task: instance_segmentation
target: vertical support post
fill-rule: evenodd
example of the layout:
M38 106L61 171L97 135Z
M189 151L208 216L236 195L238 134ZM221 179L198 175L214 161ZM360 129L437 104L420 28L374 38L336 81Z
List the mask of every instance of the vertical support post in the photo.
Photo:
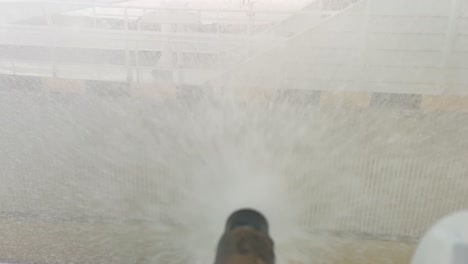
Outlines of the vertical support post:
M358 51L359 56L359 60L362 66L364 63L364 57L367 46L367 40L369 32L369 23L371 11L371 1L373 0L365 0L364 14L361 25L362 25L360 35L359 53Z
M183 50L181 50L180 45L180 40L178 40L176 47L176 55L177 53L176 63L177 81L179 85L184 85L185 81L184 79L183 60ZM177 27L177 32L175 33L182 33L184 32L184 28L183 24L177 24L176 29Z
M93 28L96 29L97 29L97 17L96 8L97 0L93 0L92 14L93 18Z
M325 10L324 6L324 2L323 1L325 0L319 0L318 3L318 11L320 12L321 16L322 19L323 13L324 9Z
M140 51L139 46L135 51L134 49L135 55L135 59L136 75L136 83L140 83L140 77L141 79L140 74Z
M16 76L16 67L14 59L10 61L11 66L11 70L14 76L15 74Z
M444 42L441 52L442 53L441 62L439 68L439 76L437 85L441 92L445 90L443 86L445 82L448 71L448 67L450 55L452 50L455 37L457 33L456 30L456 23L458 18L460 14L462 0L451 0L451 6L450 13L448 19L448 24Z
M221 68L221 59L222 53L220 48L219 50L217 46L216 56L217 64L217 70L220 70Z
M140 52L139 45L137 45L137 49L135 51L134 49L135 54L135 58L136 76L136 83L139 84L140 82ZM136 27L137 32L141 32L141 20L144 16L147 10L143 9L143 13L141 17L138 18L136 22L137 22Z
M16 45L12 46L14 47L14 57L13 59L11 59L10 64L11 62L12 71L13 75L17 75L16 68L15 58L14 60L15 57L16 59L17 55L17 47Z
M45 5L47 4L43 4L42 7L43 14L45 19L46 19L46 23L48 27L49 26L53 25L53 20L50 13L47 10L47 9Z
M162 41L161 42L162 49L161 50L161 57L158 64L162 67L167 69L171 67L172 65L172 54L171 37L170 33L172 32L172 28L171 25L166 23L167 22L162 21L161 24Z
M57 77L57 73L56 54L56 47L55 40L56 42L55 38L54 40L49 48L49 58L52 65L52 77L55 78ZM47 28L48 27L52 27L53 25L53 20L50 13L47 10L46 4L43 4L42 7L43 14L46 21Z
M140 63L140 50L139 45L137 45L137 49L135 51L135 56L136 74L136 81L139 85L141 82L141 72ZM138 18L137 23L137 31L140 32L142 31L141 26L142 28L141 22L142 24L142 19L144 18L147 12L147 10L148 9L144 8L142 10L142 15Z
M124 27L125 31L128 31L129 27L128 22L128 8L126 7L124 7Z
M133 74L132 67L130 50L129 45L129 39L126 39L125 50L126 69L127 71L127 81L130 85L133 81ZM128 22L128 8L126 7L124 7L124 29L127 33L129 29Z
M355 63L349 63L350 70L346 71L352 76L347 77L356 76L362 76L361 72L364 72L365 66L365 59L367 46L367 42L369 31L369 22L371 14L371 0L365 0L364 2L363 13L361 21L361 28L358 33L359 35L359 41L356 54L356 58L354 59ZM362 79L357 80L362 82Z
M221 47L223 46L221 42L221 34L219 24L217 24L217 32L216 30L217 36L217 42L216 49L217 61L218 71L220 68L221 64L220 57ZM217 16L220 17L219 10Z
M248 12L248 34L251 35L252 35L254 31L255 17L255 12L254 8L253 3L249 3Z
M250 58L253 54L253 37L254 33L255 17L255 12L254 8L253 3L249 3L249 8L247 12L248 20L248 30L247 34L248 38L248 55Z
M97 29L97 16L96 11L96 7L94 4L92 12L93 20L93 28L96 29Z

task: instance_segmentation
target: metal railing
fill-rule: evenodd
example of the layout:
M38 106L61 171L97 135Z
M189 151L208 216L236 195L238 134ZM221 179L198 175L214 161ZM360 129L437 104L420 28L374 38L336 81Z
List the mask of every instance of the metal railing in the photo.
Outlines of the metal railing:
M218 68L222 68L223 57L232 59L231 64L252 53L251 49L282 42L278 36L258 37L264 29L279 23L289 17L295 15L319 16L328 15L329 11L317 9L302 11L256 10L251 7L242 9L206 9L140 6L91 3L65 3L57 1L0 1L0 7L5 10L15 8L41 10L29 19L0 24L1 45L39 47L45 48L50 55L50 59L40 63L47 64L37 68L53 68L52 76L57 76L58 63L54 55L59 48L79 48L103 50L120 50L126 53L126 65L128 71L140 71L143 67L139 63L140 59L137 51L159 51L168 63L158 67L169 68L179 71L184 67L183 59L178 59L174 63L170 63L173 54L180 58L186 53L210 53L219 57ZM6 64L12 65L9 73L18 74L16 64L25 64L20 59L10 58L8 64L3 57L3 72L6 72ZM136 53L136 64L131 63L131 52ZM30 74L36 75L37 71Z
M184 72L184 53L213 54L218 57L217 70L225 71L237 63L246 60L258 51L281 45L288 36L290 31L299 30L293 17L298 17L303 27L310 27L337 13L330 0L314 0L301 10L278 10L256 9L251 5L244 8L224 8L208 9L141 6L121 4L109 4L92 2L66 3L60 1L2 0L0 4L0 9L33 9L38 11L28 19L0 24L0 45L18 46L35 48L40 47L47 49L49 60L35 63L39 68L29 74L36 75L44 68L53 68L52 77L57 77L61 63L57 62L55 56L57 49L66 48L105 50L120 50L125 53L127 72L137 72L135 78L128 74L128 81L139 81L140 71L145 67L138 63L146 58L140 58L139 51L161 52L162 57L155 67L169 68L177 72ZM3 58L2 73L19 74L16 65L24 64L23 59ZM198 71L213 71L200 64ZM83 64L78 62L73 65L78 69ZM11 65L10 71L6 70L6 64ZM135 53L137 57L132 59L130 53ZM343 1L344 6L351 1ZM98 67L90 64L86 67ZM32 57L25 60L33 61ZM119 68L122 65L113 65Z

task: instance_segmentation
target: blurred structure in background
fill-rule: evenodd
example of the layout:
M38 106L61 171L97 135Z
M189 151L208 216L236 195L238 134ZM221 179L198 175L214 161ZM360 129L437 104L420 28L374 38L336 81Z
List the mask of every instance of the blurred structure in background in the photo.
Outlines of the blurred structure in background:
M88 263L99 263L94 257L100 255L105 263L145 263L123 258L154 253L145 247L152 236L145 228L133 232L140 223L169 222L166 212L181 208L204 190L197 189L187 176L201 166L208 171L229 171L223 155L265 167L268 173L286 175L290 181L285 185L291 198L301 201L301 224L312 238L324 234L352 240L353 245L341 259L333 253L329 263L383 263L381 256L404 256L391 259L405 264L415 243L433 222L449 213L468 208L468 115L468 3L462 0L307 0L144 1L52 1L0 0L0 196L4 236L0 238L0 254L35 261L38 255L46 262L60 255L59 263L69 263L86 255ZM208 87L227 90L254 104L195 107L180 109L173 99L201 92ZM255 102L274 99L277 94L293 107L269 108ZM372 257L348 261L356 251L355 245L374 249ZM238 144L239 134L251 141L242 151ZM76 243L58 243L56 239L76 238ZM391 241L392 245L374 246L374 241ZM194 152L210 161L193 159ZM124 244L110 248L109 240ZM133 255L120 248L132 248ZM115 262L113 256L125 256ZM140 234L131 239L128 234Z

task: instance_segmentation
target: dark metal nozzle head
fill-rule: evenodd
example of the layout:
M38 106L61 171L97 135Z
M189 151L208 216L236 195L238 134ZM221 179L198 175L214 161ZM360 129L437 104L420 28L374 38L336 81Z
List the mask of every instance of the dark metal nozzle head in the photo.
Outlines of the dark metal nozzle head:
M269 229L268 223L265 217L258 211L251 209L241 209L232 213L226 221L225 230L218 243L216 253L215 264L275 264L274 242L270 237L268 233Z
M239 227L250 227L256 230L267 235L269 231L269 227L267 219L259 212L255 210L246 208L247 209L241 209L236 211L230 215L226 222L225 228L225 232L231 231Z

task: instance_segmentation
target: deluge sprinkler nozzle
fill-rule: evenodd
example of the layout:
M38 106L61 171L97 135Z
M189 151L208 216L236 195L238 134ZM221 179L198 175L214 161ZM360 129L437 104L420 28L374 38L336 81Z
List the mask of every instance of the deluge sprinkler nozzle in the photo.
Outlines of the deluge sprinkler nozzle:
M241 209L232 213L228 218L225 225L225 230L218 243L216 253L215 264L275 264L274 244L269 234L269 227L267 219L258 211L251 209Z

